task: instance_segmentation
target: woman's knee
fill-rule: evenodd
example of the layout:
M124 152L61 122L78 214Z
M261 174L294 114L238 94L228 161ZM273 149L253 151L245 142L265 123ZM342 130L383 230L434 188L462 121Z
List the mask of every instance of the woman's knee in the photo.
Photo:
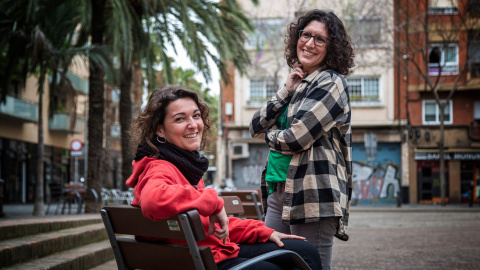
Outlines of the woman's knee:
M317 248L312 244L308 242L303 240L293 239L285 239L281 241L285 244L284 245L283 249L290 250L295 252L302 257L307 264L313 269L321 269L321 261L319 253Z
M305 240L295 239L282 239L282 241L284 244L283 250L284 249L286 249L294 251L301 250L312 252L316 251L318 252L315 246L309 242Z

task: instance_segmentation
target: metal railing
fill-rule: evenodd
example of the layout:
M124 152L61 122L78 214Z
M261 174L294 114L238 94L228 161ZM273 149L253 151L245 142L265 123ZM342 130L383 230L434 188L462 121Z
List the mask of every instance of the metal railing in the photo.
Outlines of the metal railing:
M38 122L38 105L20 98L15 97L11 96L6 96L6 103L0 103L0 113L7 116L27 122Z
M470 128L470 133L471 137L480 138L480 120L475 120L471 123Z
M72 119L71 118L68 114L64 113L54 113L52 117L49 121L49 129L51 130L62 131L79 133L80 132L84 129L84 119L80 117L76 117L75 122L73 129L72 131L71 126L72 122L71 124Z

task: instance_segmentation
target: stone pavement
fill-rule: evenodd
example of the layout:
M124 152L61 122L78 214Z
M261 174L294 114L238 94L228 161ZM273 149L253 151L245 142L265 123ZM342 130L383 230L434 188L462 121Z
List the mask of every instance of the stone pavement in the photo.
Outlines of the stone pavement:
M471 208L465 205L449 205L445 207L429 205L405 205L400 208L393 207L370 207L360 206L352 207L349 223L348 232L350 239L346 242L335 239L332 265L334 270L349 269L463 269L480 269L480 208L477 204Z
M332 270L355 269L353 270L399 269L480 269L480 206L477 204L472 207L465 205L448 205L444 207L437 205L428 205L406 204L399 208L394 205L358 205L351 208L348 232L351 240L344 242L336 239L334 244ZM30 218L34 206L8 205L4 207L7 218L0 221L12 222L16 219ZM95 270L112 270L117 269L115 261L113 260L91 269ZM71 215L62 215L67 218Z

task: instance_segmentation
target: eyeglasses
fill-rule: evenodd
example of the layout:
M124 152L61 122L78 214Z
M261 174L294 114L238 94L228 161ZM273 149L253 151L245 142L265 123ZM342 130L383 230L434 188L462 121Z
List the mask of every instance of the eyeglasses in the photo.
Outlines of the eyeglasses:
M299 33L299 40L303 42L308 42L313 36L314 40L314 44L319 47L322 47L326 45L329 38L326 37L322 35L316 35L314 36L309 32L305 30L300 30Z

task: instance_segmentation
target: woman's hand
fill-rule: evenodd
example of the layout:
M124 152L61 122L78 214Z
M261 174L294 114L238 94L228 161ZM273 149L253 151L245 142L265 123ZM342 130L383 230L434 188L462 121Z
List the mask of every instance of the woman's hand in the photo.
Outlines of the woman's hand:
M293 92L298 86L306 75L306 72L303 71L303 65L301 64L295 64L291 73L288 75L286 85L285 85L288 92Z
M281 233L276 231L275 231L270 235L269 240L276 243L279 247L283 247L284 245L282 241L280 240L285 239L295 239L306 240L306 238L304 237L299 236L295 235Z
M210 223L209 224L208 236L209 235L213 234L215 236L219 239L223 239L223 243L226 244L227 237L229 236L229 232L228 227L229 221L224 207L222 209L218 214L210 216L209 219ZM215 223L219 224L221 228L215 228Z

